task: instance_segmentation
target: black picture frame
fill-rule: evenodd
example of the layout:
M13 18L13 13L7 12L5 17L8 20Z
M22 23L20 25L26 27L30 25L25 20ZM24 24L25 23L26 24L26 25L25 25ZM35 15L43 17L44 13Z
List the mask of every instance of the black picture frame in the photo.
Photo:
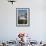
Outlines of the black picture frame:
M16 8L16 25L17 27L21 27L30 26L30 8Z

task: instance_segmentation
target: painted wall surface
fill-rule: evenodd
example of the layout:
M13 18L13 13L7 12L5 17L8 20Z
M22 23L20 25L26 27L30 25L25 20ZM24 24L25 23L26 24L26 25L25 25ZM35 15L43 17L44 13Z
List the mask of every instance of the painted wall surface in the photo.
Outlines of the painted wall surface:
M30 34L32 39L35 40L39 41L42 40L46 40L46 1L44 0L17 0L16 3L13 4L13 5L9 2L6 0L0 0L0 40L15 40L17 36L18 32L24 31L25 32ZM16 27L16 8L30 8L30 27Z

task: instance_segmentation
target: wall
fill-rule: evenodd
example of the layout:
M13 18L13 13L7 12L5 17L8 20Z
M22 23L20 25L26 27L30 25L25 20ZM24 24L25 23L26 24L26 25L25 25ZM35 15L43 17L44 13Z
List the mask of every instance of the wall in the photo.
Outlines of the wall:
M15 39L17 36L18 32L24 31L25 32L30 34L32 39L35 40L39 41L42 40L46 40L46 35L45 37L46 33L46 15L45 11L46 13L45 4L46 6L45 2L46 2L45 0L17 0L16 3L13 4L13 5L9 2L6 0L0 0L0 40L12 40L10 39L14 40L15 40ZM16 8L30 8L30 27L16 27Z

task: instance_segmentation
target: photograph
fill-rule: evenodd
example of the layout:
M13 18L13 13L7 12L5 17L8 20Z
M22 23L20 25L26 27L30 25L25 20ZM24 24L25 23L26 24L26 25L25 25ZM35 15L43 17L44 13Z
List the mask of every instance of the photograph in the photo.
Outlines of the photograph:
M30 24L30 9L28 8L16 8L16 26L29 26Z

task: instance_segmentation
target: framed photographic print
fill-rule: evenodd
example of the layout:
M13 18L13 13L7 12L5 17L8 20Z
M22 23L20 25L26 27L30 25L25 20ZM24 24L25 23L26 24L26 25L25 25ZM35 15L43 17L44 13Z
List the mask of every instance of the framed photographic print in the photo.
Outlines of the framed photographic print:
M30 9L28 8L16 8L16 26L30 26Z

